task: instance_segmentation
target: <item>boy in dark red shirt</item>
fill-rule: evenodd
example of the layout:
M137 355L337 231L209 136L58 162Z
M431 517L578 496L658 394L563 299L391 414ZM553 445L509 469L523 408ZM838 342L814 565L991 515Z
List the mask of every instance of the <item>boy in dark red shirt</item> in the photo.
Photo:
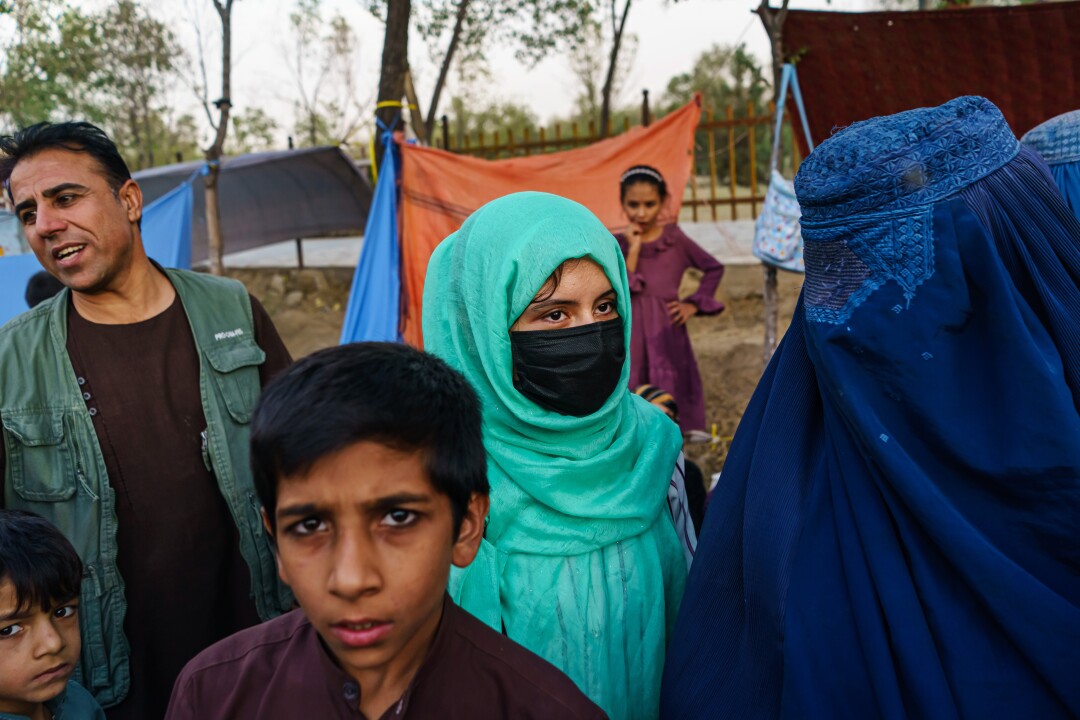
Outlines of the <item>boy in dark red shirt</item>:
M233 718L604 718L604 714L558 669L460 610L445 593L450 565L467 566L478 552L488 508L488 487L478 399L463 377L437 358L402 345L367 343L323 350L296 364L267 387L254 413L251 439L254 477L268 533L274 538L280 576L296 594L300 609L221 641L191 660L177 681L166 720Z

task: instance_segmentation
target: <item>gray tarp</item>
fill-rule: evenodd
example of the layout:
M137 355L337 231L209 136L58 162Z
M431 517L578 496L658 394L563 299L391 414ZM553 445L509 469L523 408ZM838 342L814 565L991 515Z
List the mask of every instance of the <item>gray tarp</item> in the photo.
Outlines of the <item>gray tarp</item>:
M366 171L359 168L337 147L315 148L257 153L223 159L219 184L219 203L226 254L296 238L362 235L372 197L371 183ZM133 174L142 189L145 206L183 183L204 165L201 160L149 169ZM192 225L192 263L197 264L206 260L208 254L205 214L205 198L201 177L195 180Z

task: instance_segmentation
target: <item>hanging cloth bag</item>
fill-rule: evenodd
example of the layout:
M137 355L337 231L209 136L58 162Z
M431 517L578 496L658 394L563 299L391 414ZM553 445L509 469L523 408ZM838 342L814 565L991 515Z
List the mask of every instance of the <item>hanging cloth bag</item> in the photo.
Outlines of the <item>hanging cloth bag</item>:
M763 262L779 268L796 272L804 272L803 245L800 229L800 210L796 197L793 182L783 177L778 168L784 105L789 84L806 134L807 147L812 152L814 147L811 137L795 69L792 64L784 64L780 92L776 107L776 116L773 147L770 162L770 180L762 211L756 222L753 246L753 254Z

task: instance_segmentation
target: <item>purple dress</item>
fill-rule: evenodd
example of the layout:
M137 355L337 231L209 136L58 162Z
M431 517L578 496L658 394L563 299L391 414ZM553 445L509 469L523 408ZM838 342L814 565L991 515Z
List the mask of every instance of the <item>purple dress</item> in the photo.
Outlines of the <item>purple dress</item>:
M725 266L694 242L674 224L669 224L655 241L642 244L636 272L628 271L632 316L630 388L648 383L670 392L678 403L680 426L683 432L705 429L704 399L700 376L686 327L673 325L667 307L668 302L679 299L678 292L685 269L694 267L704 272L698 291L683 300L696 306L700 315L712 315L723 311L724 305L713 297L723 274ZM620 233L616 237L625 256L629 248L626 238Z

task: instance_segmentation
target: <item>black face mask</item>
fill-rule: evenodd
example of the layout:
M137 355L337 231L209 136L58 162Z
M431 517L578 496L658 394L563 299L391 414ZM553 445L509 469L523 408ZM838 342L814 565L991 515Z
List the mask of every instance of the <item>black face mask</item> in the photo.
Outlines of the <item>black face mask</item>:
M597 412L618 386L626 353L622 318L612 320L558 330L518 331L510 333L515 388L523 395L545 408L562 414L581 417Z

